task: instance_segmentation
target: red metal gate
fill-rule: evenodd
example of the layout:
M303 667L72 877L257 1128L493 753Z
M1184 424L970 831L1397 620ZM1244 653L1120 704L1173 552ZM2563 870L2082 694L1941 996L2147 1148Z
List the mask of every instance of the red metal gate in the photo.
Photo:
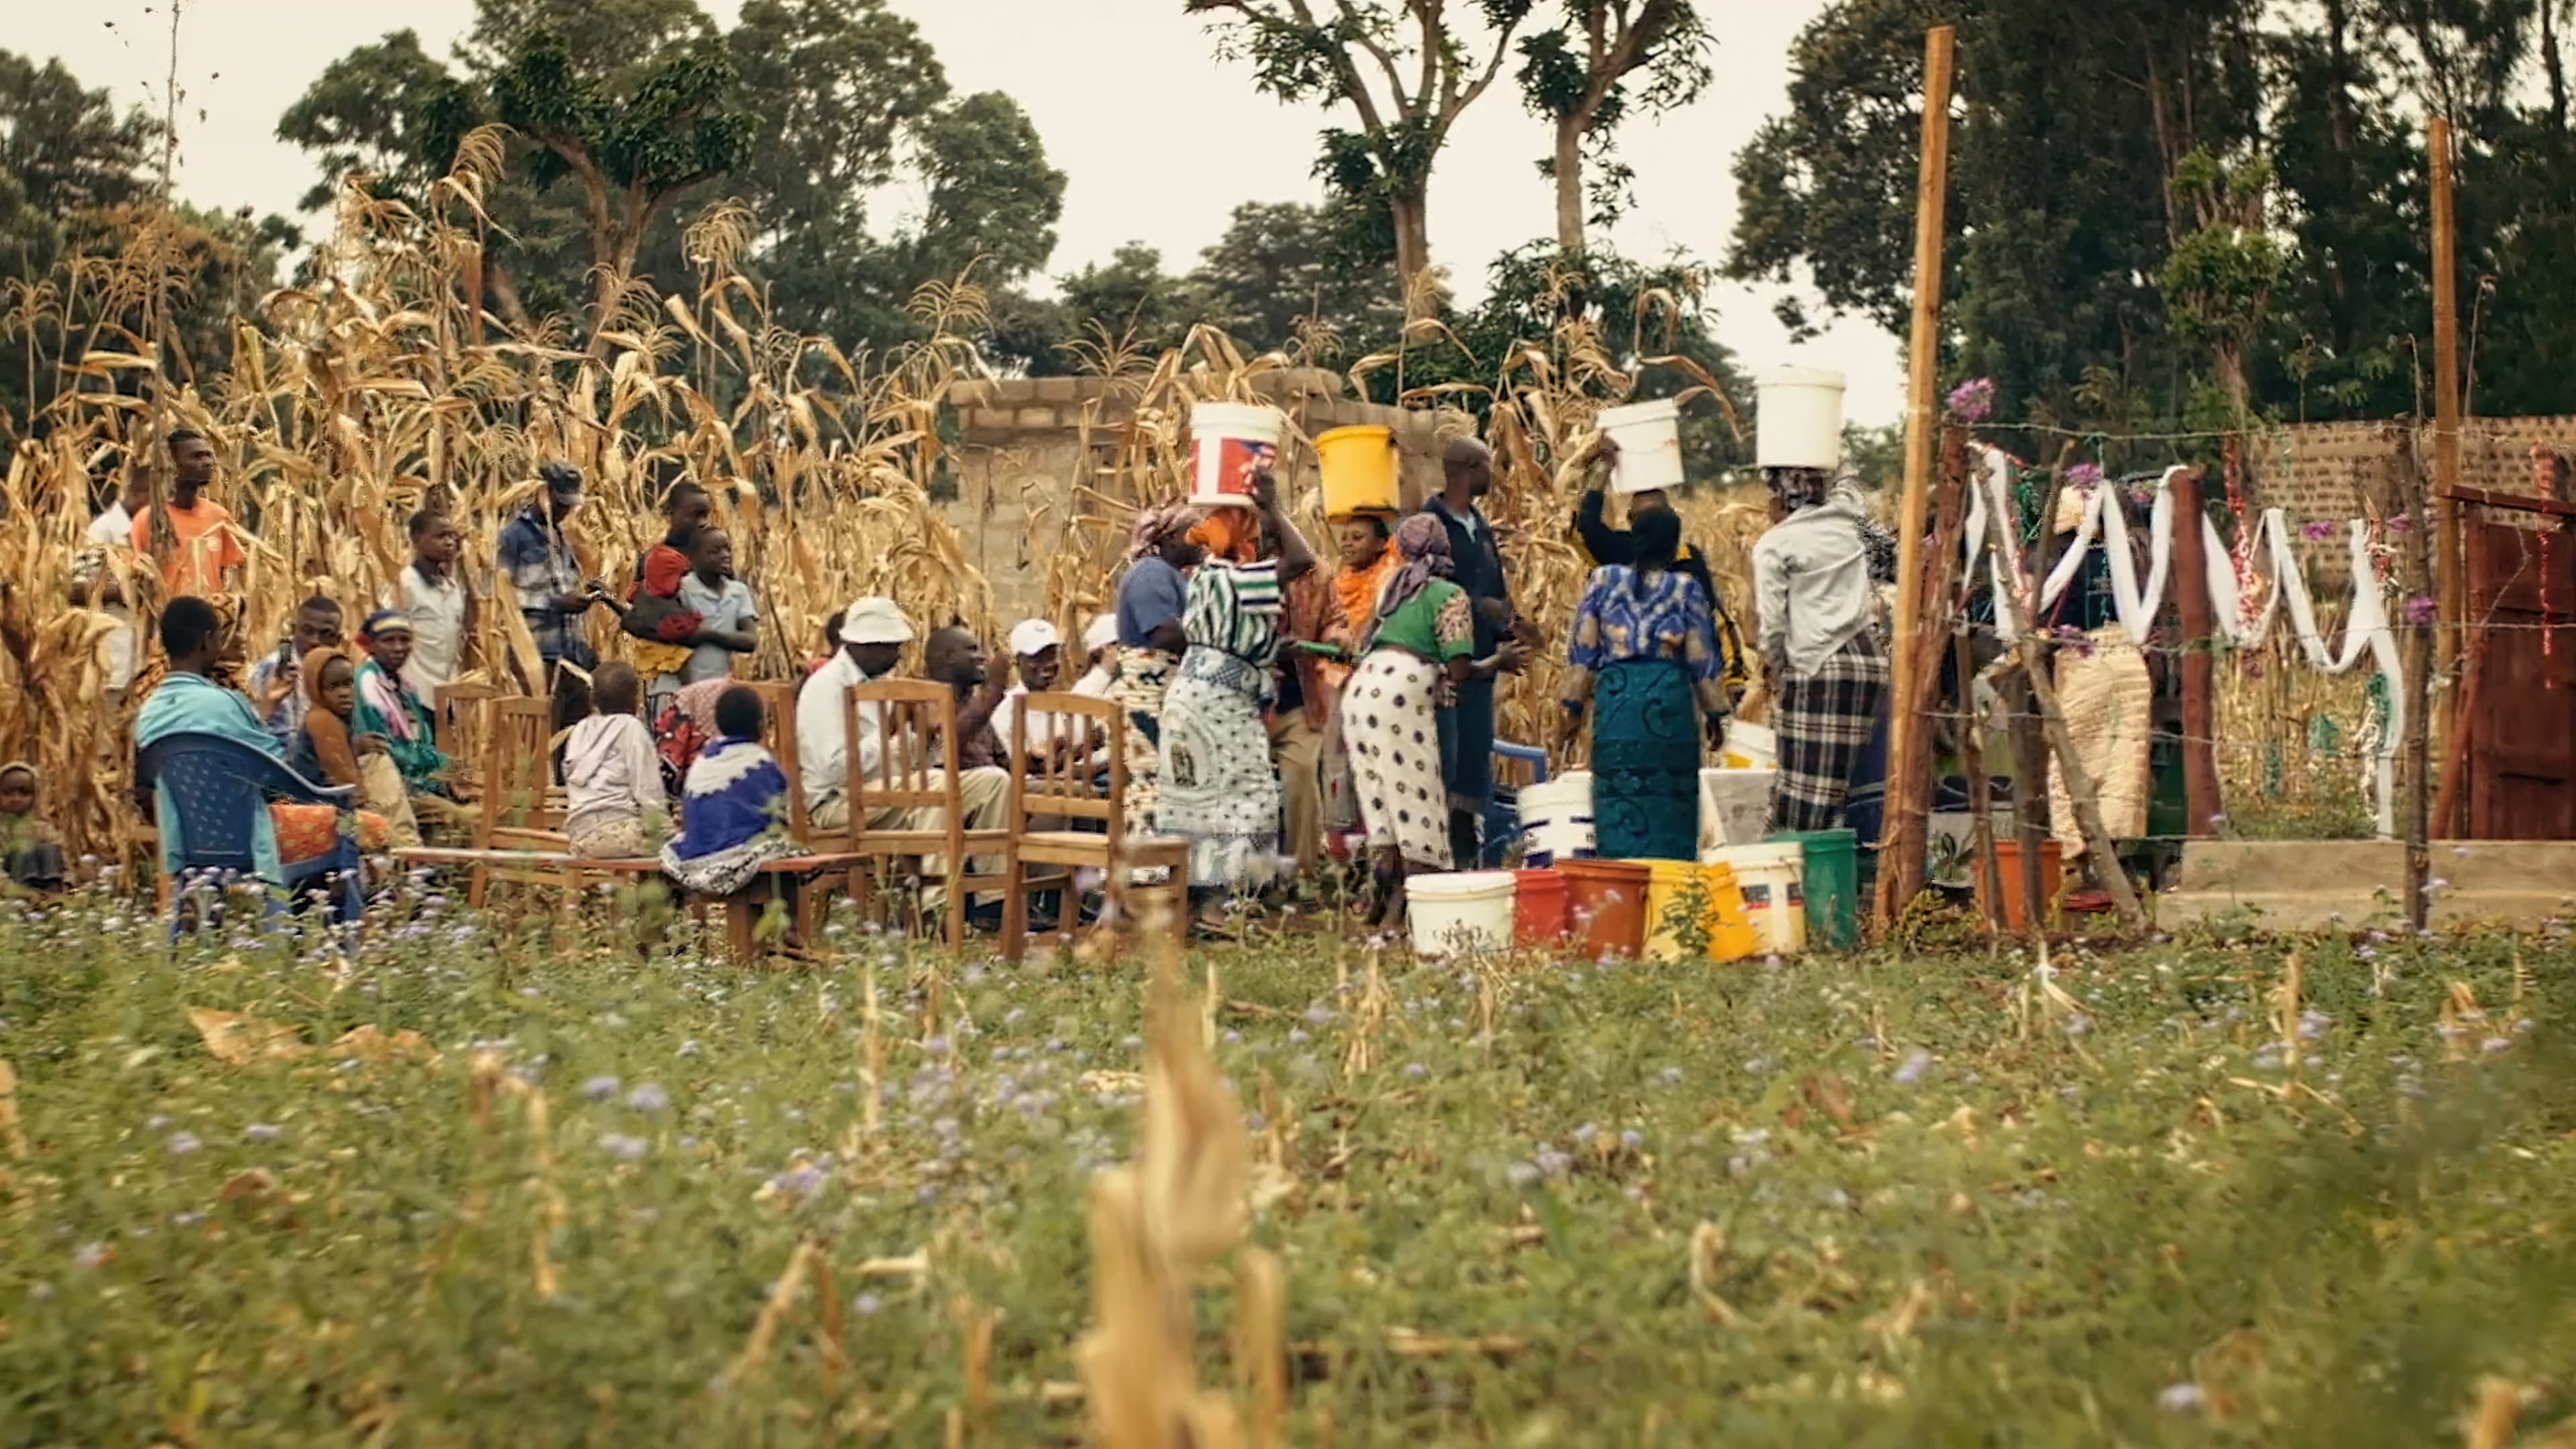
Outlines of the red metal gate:
M2477 840L2576 840L2576 505L2540 498L2463 488L2455 492L2467 507L2463 543L2466 554L2469 664L2462 699L2467 748L2469 837Z

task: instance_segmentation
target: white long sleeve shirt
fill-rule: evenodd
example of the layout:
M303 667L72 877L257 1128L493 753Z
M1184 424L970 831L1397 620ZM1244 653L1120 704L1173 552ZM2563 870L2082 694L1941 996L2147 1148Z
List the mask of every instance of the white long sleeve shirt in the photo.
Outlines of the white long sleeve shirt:
M1839 487L1823 502L1798 511L1766 532L1753 548L1758 620L1757 645L1765 659L1785 658L1793 677L1809 677L1869 624L1872 593L1868 572L1868 554L1860 527L1865 505L1854 491Z
M846 792L850 744L847 728L846 697L851 686L871 680L844 651L836 653L801 686L797 698L795 722L799 767L809 811L840 797ZM873 776L881 757L880 726L875 709L859 711L858 765L862 776Z

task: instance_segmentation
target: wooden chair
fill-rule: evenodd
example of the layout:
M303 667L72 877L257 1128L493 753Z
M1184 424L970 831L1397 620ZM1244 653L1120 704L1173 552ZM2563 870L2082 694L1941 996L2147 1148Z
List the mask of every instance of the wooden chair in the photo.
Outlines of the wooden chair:
M484 749L474 845L477 853L533 852L543 856L570 857L570 843L562 828L567 807L562 791L553 783L549 745L552 735L552 701L543 698L497 697L485 701L481 710ZM482 907L492 881L578 889L579 881L555 861L505 862L482 860L471 867L468 904Z
M1054 739L1078 741L1074 749L1050 753L1035 772L1013 770L1008 815L1010 845L1003 931L1005 956L1018 961L1026 950L1028 892L1045 884L1028 875L1029 866L1101 870L1113 922L1135 920L1128 900L1139 890L1129 881L1132 869L1167 869L1168 881L1150 892L1166 896L1175 937L1185 942L1192 922L1188 905L1189 857L1187 842L1134 833L1124 815L1127 775L1124 750L1125 710L1114 703L1072 693L1050 692L1024 695L1014 721L1013 757L1026 759L1031 719L1044 716ZM1101 822L1101 832L1038 827L1057 820ZM1093 763L1099 745L1106 745L1106 790Z
M454 787L460 800L473 800L480 788L482 750L487 734L484 723L485 707L503 695L492 685L476 683L450 683L433 691L433 744L452 763Z
M845 794L848 807L847 850L863 859L853 876L853 892L866 910L876 885L900 877L922 884L922 858L939 855L945 879L944 938L952 948L964 945L967 903L975 890L1000 890L1008 875L976 875L971 862L976 855L1007 858L1011 832L1008 828L966 828L954 693L936 682L883 680L852 685L845 702L844 724L848 741ZM940 811L939 828L872 827L867 822L881 812L926 810ZM873 770L864 770L858 745L862 717L874 719L881 748Z

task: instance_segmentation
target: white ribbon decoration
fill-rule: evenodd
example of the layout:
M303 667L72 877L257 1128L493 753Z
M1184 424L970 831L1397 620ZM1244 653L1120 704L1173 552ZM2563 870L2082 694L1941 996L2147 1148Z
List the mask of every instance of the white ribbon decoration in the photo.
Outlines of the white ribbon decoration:
M2382 839L2394 835L2394 756L2405 729L2405 704L2399 689L2400 664L2395 638L2368 551L2366 524L2361 518L2349 521L2348 544L2354 590L2340 654L2330 654L2317 626L2313 603L2290 546L2286 518L2278 507L2265 510L2257 522L2253 553L2268 550L2273 564L2273 586L2258 620L2246 621L2232 557L2211 519L2201 516L2206 583L2218 630L2233 648L2249 648L2267 638L2286 598L2294 635L2310 665L2330 675L2348 672L2367 651L2385 682L2391 718L2375 759L2376 830ZM2133 644L2145 644L2160 609L2169 575L2172 527L2171 481L2183 465L2175 465L2158 482L2149 520L2150 568L2144 588L2139 588L2123 510L2109 505L2114 485L2107 480L2090 491L2075 539L2040 586L2033 617L2054 605L2074 579L2098 535L2108 549L2115 614ZM2014 516L2010 495L2010 458L1987 446L1970 492L1964 539L1965 577L1972 576L1987 544L1989 507L2007 520ZM2024 560L1999 553L1986 556L1990 582L1997 596L1995 630L2006 644L2016 640L2012 611L1999 606L2006 589L2027 608L2032 602Z

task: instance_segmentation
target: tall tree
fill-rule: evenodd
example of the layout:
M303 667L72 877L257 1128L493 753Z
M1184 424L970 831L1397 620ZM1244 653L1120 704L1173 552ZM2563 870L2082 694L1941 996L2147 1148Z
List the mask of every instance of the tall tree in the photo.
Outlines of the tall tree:
M999 93L953 100L934 52L884 0L746 0L735 28L722 36L695 0L477 0L475 28L448 64L427 55L408 31L345 55L284 115L278 134L318 155L325 178L307 202L324 202L352 170L375 176L374 190L418 203L475 125L503 120L517 133L484 204L497 224L485 247L486 290L503 312L600 314L624 274L680 294L694 282L678 217L728 195L750 207L755 232L743 265L800 324L855 344L895 341L914 328L901 303L917 283L976 265L987 283L1026 276L1050 254L1064 186L1024 113ZM897 182L926 197L920 216L872 224L867 205Z
M1393 334L1404 322L1404 300L1388 271L1374 268L1351 269L1338 264L1335 240L1343 228L1330 205L1245 202L1236 208L1220 241L1204 250L1192 278L1209 308L1206 319L1254 351L1284 350L1303 340L1313 358L1360 355L1355 349Z
M1624 208L1634 174L1618 161L1611 141L1618 126L1633 110L1656 115L1687 104L1700 95L1713 76L1706 56L1714 41L1690 0L1556 0L1558 23L1522 38L1519 79L1528 110L1551 123L1554 147L1540 170L1554 182L1557 243L1565 251L1582 250L1587 216L1593 224L1609 225ZM1631 94L1631 78L1643 75L1642 87Z
M1302 0L1183 0L1184 13L1220 17L1219 55L1251 61L1259 89L1293 105L1318 101L1350 107L1358 129L1327 128L1316 172L1339 196L1383 208L1387 223L1385 240L1408 291L1429 265L1428 188L1434 165L1460 116L1489 89L1510 53L1511 39L1531 13L1536 0L1472 0L1471 8L1489 36L1480 48L1466 32L1468 22L1452 14L1448 0Z

